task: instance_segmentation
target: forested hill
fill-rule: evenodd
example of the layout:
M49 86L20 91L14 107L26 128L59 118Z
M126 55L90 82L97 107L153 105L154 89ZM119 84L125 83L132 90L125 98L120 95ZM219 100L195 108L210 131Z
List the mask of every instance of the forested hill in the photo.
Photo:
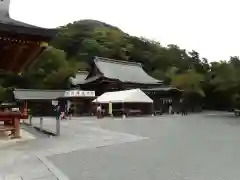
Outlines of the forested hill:
M145 38L131 36L124 32L118 28L105 23L93 20L82 20L59 28L59 33L52 41L49 48L39 57L39 63L32 69L19 75L9 73L1 71L0 79L2 83L0 90L0 100L6 98L6 91L15 88L37 88L60 89L64 89L69 87L68 78L72 76L79 70L88 70L89 66L92 61L93 56L99 56L123 60L140 62L149 74L159 79L163 80L167 83L185 90L186 93L195 93L204 98L205 102L209 105L216 107L223 108L230 107L232 100L237 97L240 90L240 81L239 77L240 67L240 61L238 57L232 57L225 61L221 61L210 63L205 58L201 59L199 53L193 50L188 50L182 49L176 45L171 44L166 47L162 46L159 42L152 41Z

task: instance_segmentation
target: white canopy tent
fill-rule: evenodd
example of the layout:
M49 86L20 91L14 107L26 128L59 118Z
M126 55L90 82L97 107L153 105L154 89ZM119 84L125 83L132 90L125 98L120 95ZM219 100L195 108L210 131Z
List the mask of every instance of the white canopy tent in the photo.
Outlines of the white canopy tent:
M93 102L98 103L153 103L153 100L147 96L144 92L139 89L133 89L129 90L120 91L112 92L107 92L103 94L94 100L93 101Z

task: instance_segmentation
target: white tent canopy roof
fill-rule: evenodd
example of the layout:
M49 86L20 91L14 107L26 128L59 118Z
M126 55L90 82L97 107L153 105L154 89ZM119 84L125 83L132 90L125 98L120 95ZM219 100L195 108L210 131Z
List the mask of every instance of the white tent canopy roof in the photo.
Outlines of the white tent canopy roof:
M132 89L130 90L119 91L113 92L107 92L98 97L97 99L93 100L93 102L98 103L134 103L153 103L153 100L147 96L144 92L139 89Z

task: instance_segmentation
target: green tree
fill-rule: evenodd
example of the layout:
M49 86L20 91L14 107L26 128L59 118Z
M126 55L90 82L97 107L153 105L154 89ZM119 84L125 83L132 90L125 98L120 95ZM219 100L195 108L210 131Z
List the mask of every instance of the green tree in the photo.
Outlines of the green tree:
M44 51L41 55L38 60L39 63L37 65L35 69L41 69L47 74L53 72L51 71L56 71L60 68L64 67L68 65L68 63L66 59L66 53L62 50L57 49L52 47L50 47Z
M194 70L189 70L183 73L177 74L172 76L171 85L175 87L177 87L184 90L187 93L196 93L202 96L205 96L204 92L202 88L202 84L204 80L204 76L198 73Z
M197 94L202 97L205 95L205 103L214 108L221 107L227 108L231 106L233 97L240 93L240 79L238 75L240 74L240 60L238 56L233 56L227 61L220 61L209 63L206 58L201 58L201 55L195 50L189 51L173 44L166 46L162 46L160 42L141 37L136 37L125 33L118 28L99 21L89 20L81 20L59 28L59 32L50 44L51 46L44 51L37 59L38 63L30 70L26 71L21 74L16 74L0 70L0 100L6 97L10 97L7 92L14 88L37 88L64 89L69 87L68 77L73 76L79 70L89 70L94 56L100 56L108 58L120 59L128 61L140 62L148 73L160 80L164 80L165 83L182 89L189 94Z
M64 67L66 68L62 68L57 71L55 71L48 75L46 77L44 80L44 87L48 89L68 89L70 85L69 78L75 75L76 73L77 72L68 67Z

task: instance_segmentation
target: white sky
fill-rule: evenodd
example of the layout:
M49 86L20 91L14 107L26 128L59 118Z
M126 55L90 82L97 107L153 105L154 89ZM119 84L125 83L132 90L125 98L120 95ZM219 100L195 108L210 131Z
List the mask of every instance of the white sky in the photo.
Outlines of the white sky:
M240 56L240 9L240 1L236 0L123 0L119 1L111 0L12 0L10 12L12 18L36 25L50 28L59 26L76 20L87 19L93 19L102 21L118 27L130 35L141 36L159 41L162 45L172 44L176 44L183 48L189 50L193 49L199 52L202 57L206 57L211 61L223 60L235 55Z

